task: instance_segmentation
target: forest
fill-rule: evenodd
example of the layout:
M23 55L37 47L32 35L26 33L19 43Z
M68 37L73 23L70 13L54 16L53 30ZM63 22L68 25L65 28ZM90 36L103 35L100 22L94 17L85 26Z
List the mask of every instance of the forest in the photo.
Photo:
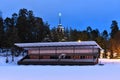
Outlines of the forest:
M119 27L117 21L115 20L111 21L111 26L108 26L111 30L109 34L107 30L105 30L100 33L101 32L97 29L92 29L92 27L87 25L85 30L72 29L72 27L65 27L64 32L59 32L59 30L56 25L56 27L50 28L50 26L48 22L44 22L42 18L34 16L34 14L32 10L28 10L24 8L22 9L20 9L18 13L13 13L11 17L6 17L4 20L1 16L0 19L0 47L1 49L6 48L10 48L14 47L14 43L23 43L40 42L52 42L69 41L79 41L77 40L86 41L96 41L104 50L104 55L102 56L106 57L108 51L109 53L110 51L111 58L114 58L114 53L116 53L118 58L120 55L120 36L119 38L120 32Z

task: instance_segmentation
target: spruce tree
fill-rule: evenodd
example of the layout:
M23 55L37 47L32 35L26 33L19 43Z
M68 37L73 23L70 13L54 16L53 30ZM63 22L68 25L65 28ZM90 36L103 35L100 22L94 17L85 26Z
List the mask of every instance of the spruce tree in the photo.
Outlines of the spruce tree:
M0 48L3 47L3 46L4 42L3 44L4 38L4 29L3 24L3 20L4 19L0 18Z
M114 38L114 36L119 30L117 21L114 20L114 22L113 20L110 28L111 28L111 34L110 32L111 38Z

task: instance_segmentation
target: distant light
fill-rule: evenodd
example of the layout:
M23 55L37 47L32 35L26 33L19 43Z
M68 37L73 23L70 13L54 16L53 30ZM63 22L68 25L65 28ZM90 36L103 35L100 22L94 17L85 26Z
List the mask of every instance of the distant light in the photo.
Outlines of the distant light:
M81 40L78 40L78 42L81 42Z
M104 50L102 48L101 53L104 53Z
M60 16L63 14L59 13L59 17Z

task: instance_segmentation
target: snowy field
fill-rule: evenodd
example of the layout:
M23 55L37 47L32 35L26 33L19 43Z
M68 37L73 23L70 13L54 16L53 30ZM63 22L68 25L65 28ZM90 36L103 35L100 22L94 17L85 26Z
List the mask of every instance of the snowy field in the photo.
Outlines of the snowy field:
M101 59L100 58L100 63L103 63L104 65L87 66L50 66L34 65L35 66L31 65L26 65L28 66L21 65L17 65L16 61L20 59L19 57L15 58L15 62L8 61L10 62L6 64L5 61L6 58L4 57L0 57L0 80L119 80L120 78L119 76L120 72L120 60ZM12 57L9 57L9 61L11 58Z

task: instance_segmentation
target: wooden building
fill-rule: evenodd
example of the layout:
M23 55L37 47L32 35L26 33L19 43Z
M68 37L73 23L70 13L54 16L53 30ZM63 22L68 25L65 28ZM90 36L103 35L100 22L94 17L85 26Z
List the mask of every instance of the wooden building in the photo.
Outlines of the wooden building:
M86 64L84 65L89 64L96 64L98 63L98 59L101 48L95 41L83 41L79 42L54 42L38 43L16 43L15 46L20 47L28 51L28 55L26 56L17 63L19 64L33 64L50 65L77 65Z

